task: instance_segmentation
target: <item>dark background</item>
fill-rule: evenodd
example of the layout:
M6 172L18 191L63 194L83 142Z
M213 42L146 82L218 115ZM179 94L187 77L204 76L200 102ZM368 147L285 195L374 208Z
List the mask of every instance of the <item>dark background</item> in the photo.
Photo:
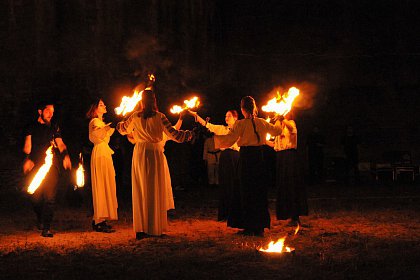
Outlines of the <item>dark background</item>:
M44 97L55 96L57 103L55 116L63 128L64 139L74 157L87 136L87 126L84 115L92 98L102 95L110 111L118 105L123 95L130 95L133 88L144 81L147 73L155 73L159 107L174 123L177 118L169 113L170 106L181 102L195 93L200 96L203 106L199 109L201 116L211 116L214 123L223 123L225 111L232 108L239 109L240 98L245 95L254 95L260 108L270 97L274 88L296 86L301 89L301 97L296 110L300 147L304 148L304 140L315 123L326 137L328 156L341 155L340 138L348 124L353 125L361 139L361 161L378 161L386 150L410 150L414 159L420 158L419 139L420 78L419 9L418 1L401 0L363 1L282 1L179 0L175 1L151 0L95 0L43 0L2 0L0 12L1 59L0 66L0 92L1 148L6 152L18 152L22 146L22 127L36 116L35 103ZM192 124L190 119L185 128Z

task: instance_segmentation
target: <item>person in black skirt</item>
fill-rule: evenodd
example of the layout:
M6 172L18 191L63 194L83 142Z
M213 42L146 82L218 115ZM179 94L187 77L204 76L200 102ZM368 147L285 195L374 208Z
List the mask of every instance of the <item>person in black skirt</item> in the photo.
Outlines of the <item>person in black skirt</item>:
M263 145L265 145L265 137L268 132L274 136L281 134L281 126L278 124L274 125L267 122L263 119L257 117L258 112L255 100L250 96L244 96L241 101L241 109L244 119L236 121L231 131L226 135L214 135L215 148L226 148L231 147L236 141L240 148L238 172L239 176L239 187L235 190L234 196L237 199L231 207L232 211L228 216L227 225L230 227L244 229L238 233L246 235L263 236L265 228L270 228L270 217L268 209L267 186L264 181L264 170Z
M274 145L274 149L276 152L276 160L277 164L276 169L276 184L277 188L276 215L278 220L285 220L290 219L289 226L297 226L300 222L299 216L306 215L308 214L307 200L306 195L305 188L299 166L297 147L297 128L292 116L292 112L289 112L285 117L281 116L277 119L276 124L281 126L282 132L280 135L275 137Z
M219 161L219 187L220 191L219 195L218 216L218 221L225 221L231 212L236 210L230 207L235 204L236 199L234 190L237 189L239 184L238 179L239 147L236 142L233 145L227 148L220 148L221 151ZM196 112L190 111L191 115L193 115L196 121L207 128L216 135L225 135L230 132L238 118L238 114L236 110L230 110L226 112L225 119L226 125L216 125L209 122L200 117Z

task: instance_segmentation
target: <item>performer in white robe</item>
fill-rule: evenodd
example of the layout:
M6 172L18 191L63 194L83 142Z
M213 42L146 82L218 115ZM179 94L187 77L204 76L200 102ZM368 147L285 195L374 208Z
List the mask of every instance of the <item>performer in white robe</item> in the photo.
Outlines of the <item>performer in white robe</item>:
M142 97L143 109L141 112L135 112L126 120L118 123L117 130L123 135L130 134L133 142L135 143L132 160L132 193L133 215L133 226L137 239L141 239L149 235L160 236L167 230L167 210L174 209L174 201L171 191L171 183L169 170L166 158L163 152L165 143L164 134L176 142L182 142L190 140L192 136L191 131L186 131L176 130L171 124L163 113L158 112L154 93L149 90L145 90Z
M106 220L117 220L118 216L117 211L118 205L116 193L116 189L115 172L112 157L113 151L108 145L111 137L115 129L104 123L102 119L103 114L106 113L106 107L102 100L100 100L92 105L87 115L91 118L89 125L89 139L94 145L91 156L91 179L93 204L94 212L92 226L95 231L109 233L114 231L110 225L106 224Z

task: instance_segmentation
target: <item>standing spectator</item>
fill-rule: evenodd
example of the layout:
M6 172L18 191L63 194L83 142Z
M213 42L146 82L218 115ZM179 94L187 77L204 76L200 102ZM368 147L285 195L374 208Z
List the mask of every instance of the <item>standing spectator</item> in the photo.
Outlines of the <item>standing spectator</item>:
M54 112L54 107L53 102L45 102L38 105L38 117L36 121L27 126L24 133L25 139L23 150L25 157L23 165L23 170L24 174L28 174L31 179L44 163L47 149L52 145L54 147L53 152L53 162L45 178L36 191L32 195L33 207L37 218L38 228L42 230L41 237L53 237L51 230L51 225L53 218L56 194L60 168L59 163L59 157L63 158L63 167L66 169L71 169L71 161L66 146L62 140L61 131L58 125L51 122Z
M257 117L258 111L254 99L250 96L244 96L241 101L241 109L244 119L236 121L231 131L226 135L215 135L215 148L230 148L236 141L240 148L239 157L239 176L240 186L236 195L239 199L239 209L231 210L240 213L239 217L231 215L228 216L228 226L231 227L245 229L239 233L246 235L264 236L264 228L270 228L270 217L268 209L267 187L264 181L264 169L263 146L266 142L265 135L269 133L274 136L281 134L281 125L274 125L267 122L263 119Z
M203 156L207 170L208 185L212 187L217 187L219 184L219 160L221 151L219 149L215 149L214 147L214 143L213 139L210 138L212 137L207 137L204 143Z
M174 208L174 202L172 194L169 190L171 187L171 181L167 162L164 152L164 134L176 142L182 142L190 140L192 136L192 132L178 130L174 128L164 114L158 111L155 94L150 89L143 92L142 100L143 110L135 112L127 119L117 124L117 128L120 133L124 135L131 134L131 140L135 145L132 158L132 191L133 227L136 234L136 239L142 239L151 235L156 236L161 236L167 229L167 211Z
M276 153L277 166L276 173L277 196L276 205L276 211L277 219L282 220L291 219L289 225L294 226L300 224L299 216L308 215L307 201L305 189L299 166L297 147L297 127L295 122L292 118L292 112L290 112L284 117L282 116L275 122L282 127L282 131L280 135L275 137L274 146Z
M97 99L91 106L86 116L91 120L89 124L89 139L94 145L92 151L90 164L92 189L93 207L94 212L92 226L95 231L107 233L114 232L111 225L107 224L107 220L117 220L118 216L117 212L118 206L116 191L115 171L112 158L114 152L109 146L110 138L115 129L110 127L110 124L103 123L103 115L107 112L106 107L102 99Z
M314 126L311 133L308 135L306 144L307 144L308 159L309 167L309 181L311 184L316 183L320 183L323 181L324 173L324 147L325 143L324 136L320 132L318 126Z

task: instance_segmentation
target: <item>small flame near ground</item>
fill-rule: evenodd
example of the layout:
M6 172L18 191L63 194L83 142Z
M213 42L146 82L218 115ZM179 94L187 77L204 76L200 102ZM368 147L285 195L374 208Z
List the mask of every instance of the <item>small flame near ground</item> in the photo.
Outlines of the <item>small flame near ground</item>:
M280 254L283 253L290 253L294 251L295 249L291 247L285 246L286 235L285 237L279 238L276 242L272 241L270 241L268 245L257 248L259 252L274 253ZM296 235L300 229L299 223L294 231L294 232L293 236L297 236Z

